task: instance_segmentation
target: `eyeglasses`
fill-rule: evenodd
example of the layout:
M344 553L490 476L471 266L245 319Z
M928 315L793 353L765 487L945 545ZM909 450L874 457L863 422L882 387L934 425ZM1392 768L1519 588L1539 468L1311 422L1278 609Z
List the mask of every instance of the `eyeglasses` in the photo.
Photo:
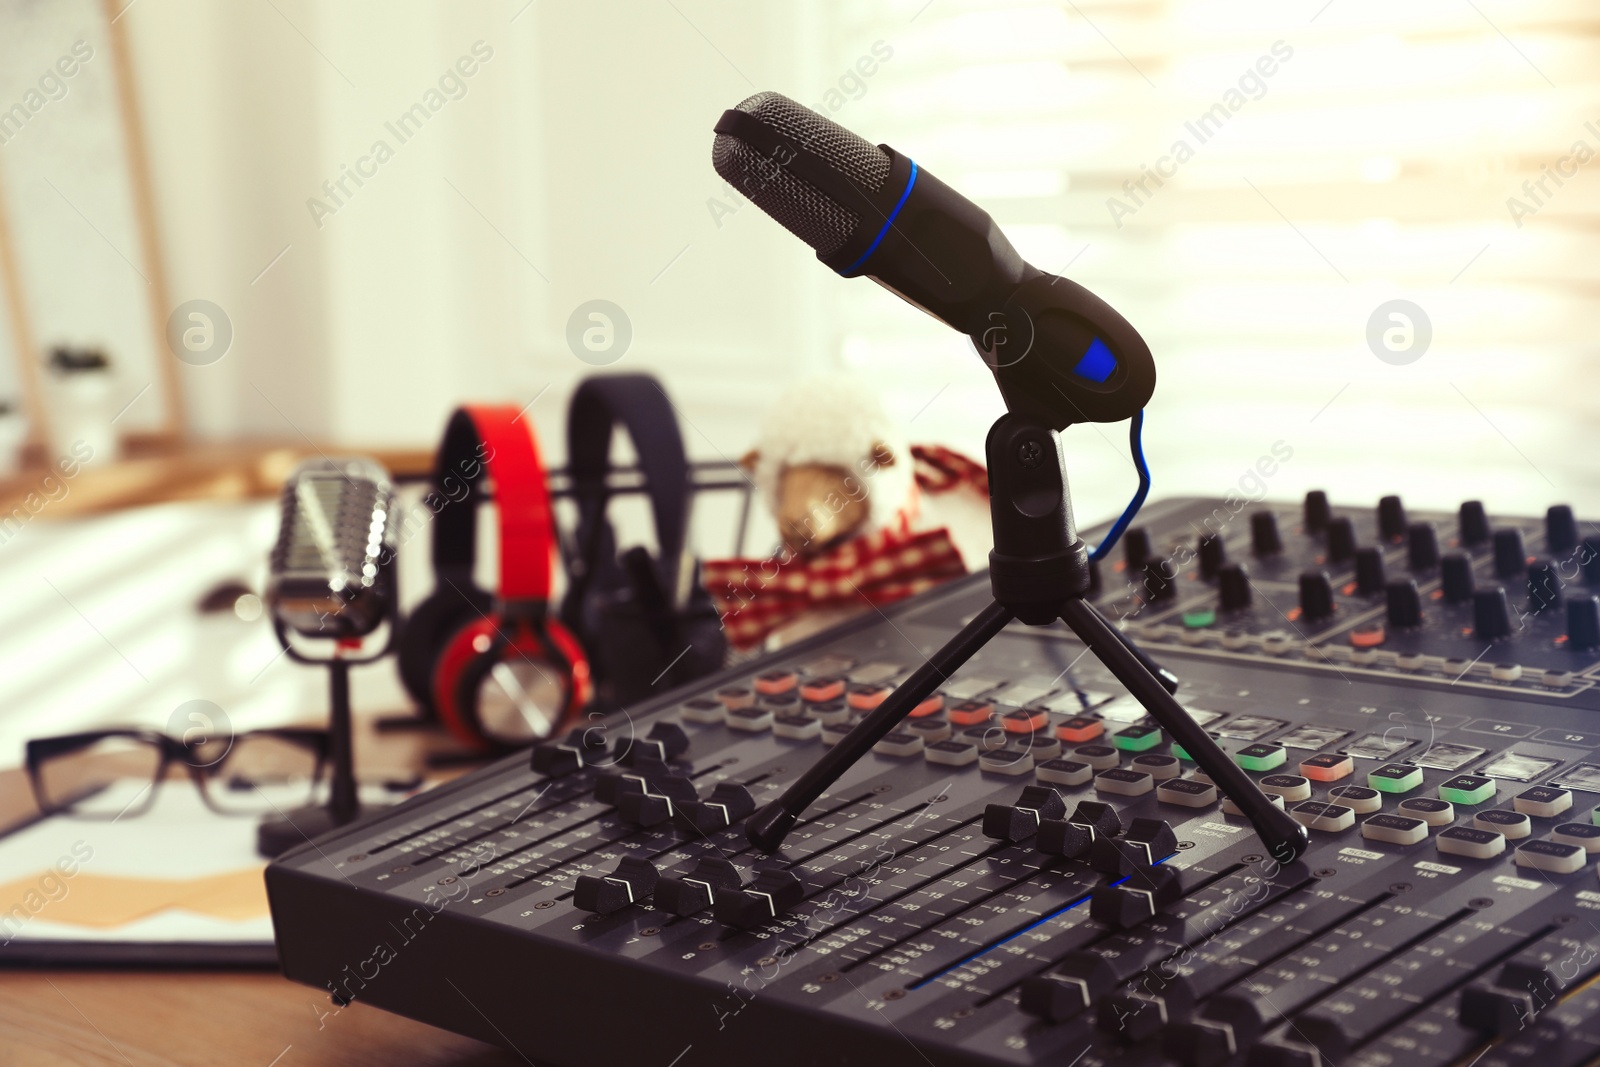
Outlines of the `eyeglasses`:
M148 729L109 729L31 740L25 746L26 769L37 804L44 814L112 820L151 809L162 782L178 766L184 767L207 807L218 814L259 815L312 803L329 763L329 735L325 729L279 728L187 741Z

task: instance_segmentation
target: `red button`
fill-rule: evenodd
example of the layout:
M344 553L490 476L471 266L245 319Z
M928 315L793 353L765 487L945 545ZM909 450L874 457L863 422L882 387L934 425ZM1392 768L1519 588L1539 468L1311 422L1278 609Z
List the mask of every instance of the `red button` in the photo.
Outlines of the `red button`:
M1352 646L1363 649L1376 647L1384 643L1386 636L1384 628L1381 624L1374 623L1358 627L1350 633L1349 640Z
M966 701L952 707L949 712L948 717L953 724L963 726L972 726L981 724L989 720L994 710L992 704L980 701Z
M795 672L788 670L774 670L762 674L756 677L754 684L757 691L764 695L778 695L789 691L795 688L797 683L797 676Z
M864 711L869 711L877 708L887 697L892 690L889 686L877 685L860 685L851 690L847 698L847 703L851 708Z
M1299 770L1301 775L1312 780L1326 782L1336 781L1348 776L1353 772L1354 767L1353 758L1342 754L1328 753L1314 756L1300 763Z
M1056 733L1058 738L1064 742L1076 744L1090 741L1104 733L1104 723L1100 720L1082 716L1078 716L1066 720L1058 725Z
M1013 710L1002 717L1002 725L1008 733L1021 734L1032 733L1045 727L1048 722L1048 712L1043 709L1030 709Z
M933 715L944 708L944 696L940 693L934 693L926 698L909 712L909 718L923 718Z
M826 702L838 699L845 691L845 683L843 679L837 678L821 678L808 681L800 685L800 694L803 699L812 702Z
M728 709L735 710L751 706L754 701L754 695L750 689L742 687L730 687L719 690L716 694L717 699Z

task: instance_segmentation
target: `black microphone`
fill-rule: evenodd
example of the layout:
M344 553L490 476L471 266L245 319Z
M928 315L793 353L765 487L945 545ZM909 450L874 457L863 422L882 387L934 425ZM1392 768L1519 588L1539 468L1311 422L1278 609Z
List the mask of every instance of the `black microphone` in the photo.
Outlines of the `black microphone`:
M285 483L281 497L281 519L278 538L271 552L266 600L276 620L301 635L315 638L356 639L370 634L390 615L395 595L390 530L395 503L393 486L386 471L374 461L360 458L308 460L296 467Z
M813 249L820 261L845 277L868 276L907 301L969 336L992 371L1009 409L1060 430L1073 423L1131 419L1149 401L1155 386L1155 364L1143 339L1117 311L1075 282L1039 270L1023 260L986 212L893 148L871 143L780 94L763 91L723 114L716 126L712 165L725 180Z

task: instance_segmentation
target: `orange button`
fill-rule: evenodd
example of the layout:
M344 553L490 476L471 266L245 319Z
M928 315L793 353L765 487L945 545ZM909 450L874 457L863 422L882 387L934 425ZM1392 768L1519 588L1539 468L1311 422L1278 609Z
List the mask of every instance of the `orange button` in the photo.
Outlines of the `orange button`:
M1048 722L1048 713L1045 709L1029 708L1010 711L1003 716L1001 722L1006 732L1016 734L1032 733L1044 728Z
M1352 774L1354 767L1353 759L1349 756L1337 753L1323 753L1309 758L1299 764L1300 774L1308 779L1325 782L1337 781Z
M797 683L797 676L795 672L790 670L775 670L758 675L755 679L754 684L757 691L764 695L778 695L789 691L795 688Z
M1083 716L1078 716L1066 720L1058 725L1056 733L1058 738L1064 742L1076 744L1090 741L1104 733L1104 723L1100 720Z
M845 680L838 678L820 678L810 680L800 685L800 694L803 699L812 702L825 702L835 700L844 694L845 688Z
M1357 648L1372 648L1383 644L1386 639L1385 628L1380 624L1374 623L1361 626L1351 632L1349 638L1350 644Z
M864 711L869 711L877 708L887 697L892 690L891 687L880 685L859 685L852 689L847 698L847 703L851 708Z
M944 696L940 693L934 693L926 698L909 712L909 717L914 718L924 718L934 714L943 709L944 705Z
M992 704L986 702L969 700L956 705L950 709L948 717L953 724L963 726L973 726L981 724L989 720L994 710Z
M750 689L743 687L730 687L719 690L716 694L716 698L730 711L752 706L754 702L754 695Z

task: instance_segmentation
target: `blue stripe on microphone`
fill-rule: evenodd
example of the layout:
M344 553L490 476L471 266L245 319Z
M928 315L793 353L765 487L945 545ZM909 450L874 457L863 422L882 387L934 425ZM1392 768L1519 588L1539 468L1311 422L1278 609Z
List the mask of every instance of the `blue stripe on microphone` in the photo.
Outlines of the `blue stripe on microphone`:
M911 161L911 169L906 186L884 224L870 245L856 261L842 271L841 275L848 276L859 267L875 252L890 230L912 191L917 177L918 167L915 161Z

